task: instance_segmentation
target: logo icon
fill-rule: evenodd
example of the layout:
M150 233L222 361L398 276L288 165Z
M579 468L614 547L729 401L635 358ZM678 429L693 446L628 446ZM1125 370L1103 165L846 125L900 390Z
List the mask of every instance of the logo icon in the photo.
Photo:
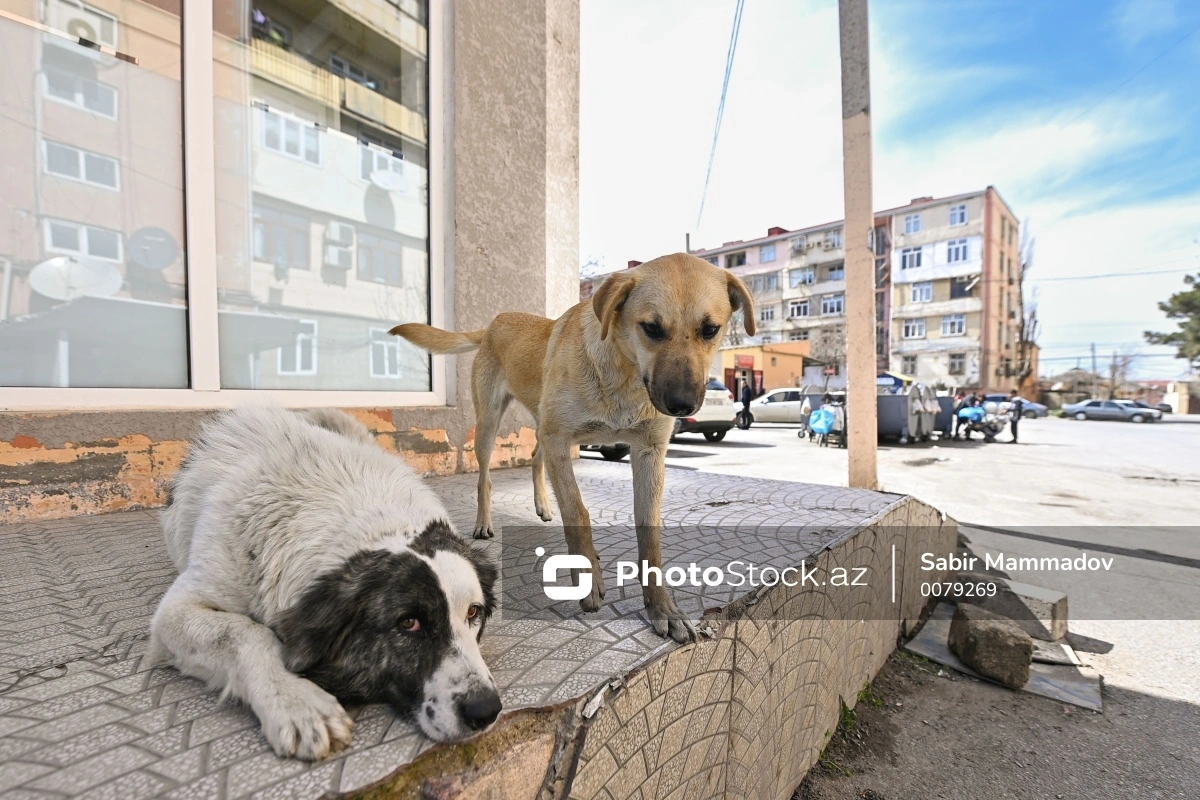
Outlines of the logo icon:
M553 600L579 600L589 595L592 587L591 562L585 555L563 555L559 554L547 558L542 571L544 590L547 597ZM580 569L578 586L555 586L559 570ZM546 553L544 547L539 547L534 551L539 558Z

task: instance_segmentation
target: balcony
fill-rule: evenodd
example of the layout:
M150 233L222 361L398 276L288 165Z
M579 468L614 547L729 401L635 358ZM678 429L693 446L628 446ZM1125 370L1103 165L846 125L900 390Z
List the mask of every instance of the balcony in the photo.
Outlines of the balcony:
M329 0L329 3L360 23L368 30L372 31L399 45L404 49L423 58L427 57L427 29L409 13L403 10L404 3L399 4L401 9L389 2L377 3L366 3L359 0Z
M330 75L342 82L342 105L346 110L365 118L386 129L397 132L410 139L425 144L426 138L424 120L420 114L385 96L356 82L343 79Z
M252 73L280 84L301 94L310 97L330 106L338 106L341 101L343 79L325 69L310 62L301 56L262 39L253 38L250 43L251 58L250 65Z

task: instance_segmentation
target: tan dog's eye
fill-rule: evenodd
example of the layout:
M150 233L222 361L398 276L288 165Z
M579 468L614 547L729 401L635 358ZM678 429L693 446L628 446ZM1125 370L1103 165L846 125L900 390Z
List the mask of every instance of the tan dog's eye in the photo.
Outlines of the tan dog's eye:
M666 335L661 325L653 322L642 322L641 327L647 338L653 341L660 341L664 339Z
M704 339L712 339L718 334L721 326L709 323L701 327L701 334Z
M473 604L468 608L466 620L471 621L477 619L482 611L482 607L478 604Z

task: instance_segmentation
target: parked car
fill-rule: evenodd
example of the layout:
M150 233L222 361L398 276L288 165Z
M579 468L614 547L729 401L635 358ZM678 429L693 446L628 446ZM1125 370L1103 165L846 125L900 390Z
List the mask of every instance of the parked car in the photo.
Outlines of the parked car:
M1024 406L1022 417L1028 419L1039 417L1047 417L1049 413L1048 407L1043 404L1027 400L1023 400ZM1010 399L1010 395L1002 394L988 394L984 396L984 402L997 402L995 403L1008 402Z
M1161 420L1162 413L1156 409L1143 408L1130 401L1089 399L1062 407L1063 415L1078 420L1114 420L1138 423Z
M732 393L716 377L710 377L706 385L705 399L703 405L694 415L684 418L676 418L672 438L679 434L700 433L710 442L722 441L728 430L734 426L736 413ZM630 448L626 443L613 445L581 445L581 450L599 452L604 459L611 461L621 461L630 453Z
M741 405L735 406L733 393L716 378L711 376L706 386L705 399L701 408L692 416L676 419L673 436L682 434L701 433L707 441L713 442L722 441L728 430L734 426L737 412Z
M798 389L780 388L767 391L749 404L754 423L798 423L802 421L801 408L805 395Z
M1157 410L1163 413L1163 414L1172 413L1173 409L1168 403L1162 403L1152 406L1142 401L1129 401L1141 408L1148 409Z

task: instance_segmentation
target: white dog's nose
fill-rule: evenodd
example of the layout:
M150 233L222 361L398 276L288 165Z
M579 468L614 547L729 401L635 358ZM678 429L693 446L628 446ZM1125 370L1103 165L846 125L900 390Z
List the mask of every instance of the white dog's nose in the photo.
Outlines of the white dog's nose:
M461 698L458 702L458 707L460 715L467 726L474 730L481 730L494 722L502 708L502 704L499 696L495 689L488 688L474 691Z

